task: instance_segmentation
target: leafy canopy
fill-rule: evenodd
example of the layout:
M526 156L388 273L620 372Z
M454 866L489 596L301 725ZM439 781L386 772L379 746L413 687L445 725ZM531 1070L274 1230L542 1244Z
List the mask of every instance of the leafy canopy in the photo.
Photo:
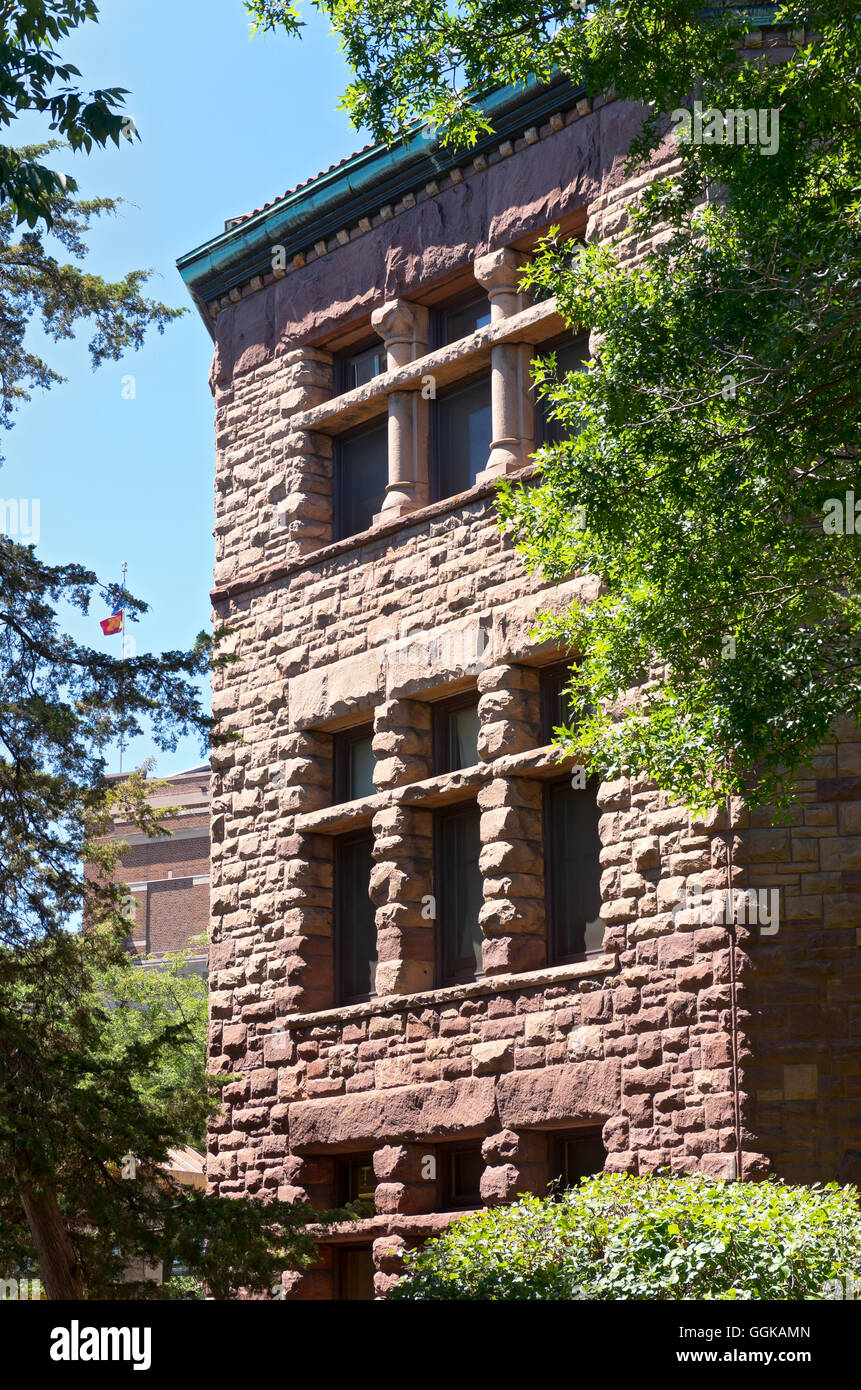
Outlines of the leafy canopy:
M56 49L78 26L99 20L99 9L94 0L5 0L0 7L0 127L11 125L22 110L46 115L50 127L71 149L89 152L95 147L135 137L133 124L123 118L121 110L126 89L115 87L85 91L78 81L82 74L76 66L64 60ZM75 180L41 162L47 147L20 149L0 144L0 203L10 202L17 218L34 227L40 220L51 225L53 197L76 189Z
M592 330L589 368L557 382L551 366L538 376L552 412L568 429L568 442L538 451L539 486L501 487L501 515L527 565L554 581L587 572L602 581L598 599L547 625L579 661L573 695L583 714L560 733L561 744L607 776L634 770L698 808L735 794L753 805L786 803L796 775L839 719L861 717L861 552L854 529L861 387L861 35L855 0L798 0L775 7L775 20L794 41L779 54L746 41L745 7L690 0L604 0L588 5L533 5L520 0L469 0L449 7L392 0L319 0L340 35L356 76L344 99L349 111L385 139L417 120L438 122L444 141L467 143L489 124L473 91L562 72L595 95L613 89L643 113L627 151L629 173L654 165L651 180L615 234L576 249L549 237L526 280L556 301L571 328ZM679 115L698 100L704 112L753 113L741 142L735 120L692 140ZM297 28L292 8L261 0L249 7L258 26Z

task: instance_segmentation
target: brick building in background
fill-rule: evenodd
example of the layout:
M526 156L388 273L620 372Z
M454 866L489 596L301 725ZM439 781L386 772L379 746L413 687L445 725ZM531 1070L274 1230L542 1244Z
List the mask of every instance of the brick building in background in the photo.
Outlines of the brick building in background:
M237 660L215 675L214 708L244 739L212 754L211 1068L241 1073L211 1134L207 1176L214 1191L307 1196L323 1206L360 1193L375 1197L377 1216L326 1236L318 1269L286 1277L292 1298L368 1297L391 1286L404 1246L421 1241L464 1211L601 1169L834 1179L861 1146L861 734L843 727L803 776L789 826L715 812L698 820L642 779L585 785L552 749L565 653L533 636L534 613L593 596L588 576L545 586L526 576L497 527L492 496L499 477L530 478L534 448L555 434L531 393L529 360L552 347L567 369L588 356L588 339L570 335L552 300L531 304L517 289L518 273L551 223L590 240L620 231L643 177L625 182L624 158L638 113L560 83L492 98L495 132L466 153L440 150L427 138L364 151L244 218L179 263L216 343L216 622L231 627ZM696 910L696 893L768 889L769 919L759 930ZM768 31L751 37L779 56L784 39Z
M210 871L209 852L209 766L205 764L156 780L161 785L148 799L154 807L179 807L178 811L167 818L163 826L167 833L150 839L125 822L116 822L116 837L129 843L129 851L124 855L119 873L135 900L134 915L137 928L131 944L136 955L148 958L142 962L147 968L157 968L160 954L185 950L193 939L208 932ZM186 968L205 975L207 967L206 946L195 943Z

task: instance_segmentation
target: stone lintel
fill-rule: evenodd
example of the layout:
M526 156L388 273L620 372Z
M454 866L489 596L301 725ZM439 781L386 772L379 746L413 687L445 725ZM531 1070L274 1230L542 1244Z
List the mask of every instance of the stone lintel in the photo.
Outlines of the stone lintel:
M292 1103L289 1108L288 1120L291 1151L296 1152L324 1149L328 1153L353 1151L360 1145L370 1144L378 1146L390 1140L435 1142L445 1138L472 1138L482 1136L496 1128L494 1078L470 1078L451 1082L440 1082Z
M500 1122L504 1127L513 1129L607 1119L618 1113L621 1105L621 1064L618 1059L602 1061L590 1061L546 1067L536 1072L512 1072L498 1076L496 1084L496 1098Z

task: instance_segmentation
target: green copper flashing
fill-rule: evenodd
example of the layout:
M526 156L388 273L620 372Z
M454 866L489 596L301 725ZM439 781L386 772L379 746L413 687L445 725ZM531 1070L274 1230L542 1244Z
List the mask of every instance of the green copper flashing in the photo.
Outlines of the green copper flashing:
M465 159L489 152L507 138L561 110L568 109L587 93L585 88L561 76L548 85L534 82L492 90L478 98L493 123L493 133L478 140L470 149L446 149L418 122L407 135L388 146L381 145L362 151L261 211L222 232L178 259L177 267L210 333L214 327L206 307L211 301L271 270L273 246L282 246L288 259L315 241L329 239L339 231L433 179L438 179ZM774 23L776 6L739 4L736 0L726 0L726 7L743 11L751 28ZM724 2L703 13L716 13L724 8Z
M314 241L327 238L364 215L372 213L464 161L498 146L511 133L573 104L585 92L562 78L548 86L538 83L496 90L482 102L493 121L494 132L466 150L446 150L422 127L388 147L379 145L356 155L234 227L229 228L178 259L177 266L209 329L212 325L205 304L247 280L271 270L273 246L282 246L288 258Z

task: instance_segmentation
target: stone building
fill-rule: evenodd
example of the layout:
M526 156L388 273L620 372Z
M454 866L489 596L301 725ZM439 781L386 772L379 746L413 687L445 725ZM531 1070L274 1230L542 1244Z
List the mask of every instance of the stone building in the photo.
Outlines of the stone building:
M136 928L130 947L147 968L158 968L160 956L189 949L188 970L203 974L207 971L207 946L199 940L209 928L209 796L210 768L205 764L157 779L158 785L147 799L154 808L177 808L163 823L164 834L149 838L128 823L116 821L115 836L129 844L117 874L129 886Z
M551 299L535 303L518 291L519 273L550 224L589 240L620 231L642 179L625 180L624 158L637 113L559 82L493 98L494 133L465 154L438 149L429 137L362 152L241 219L179 263L215 343L217 561L212 604L238 658L215 676L214 709L244 740L212 754L211 1066L240 1074L211 1133L207 1180L220 1193L303 1194L322 1207L359 1194L374 1198L376 1215L327 1235L316 1270L286 1277L292 1298L365 1298L391 1287L403 1252L466 1210L600 1169L825 1179L850 1171L861 1140L861 735L842 728L806 772L788 825L716 811L699 820L640 779L588 784L552 748L566 654L534 636L536 612L590 600L594 582L579 575L554 588L526 577L494 517L497 479L531 477L533 451L557 429L535 404L529 361L552 348L567 369L588 355L588 340L570 334ZM726 890L748 894L724 912ZM780 49L769 31L750 40Z

